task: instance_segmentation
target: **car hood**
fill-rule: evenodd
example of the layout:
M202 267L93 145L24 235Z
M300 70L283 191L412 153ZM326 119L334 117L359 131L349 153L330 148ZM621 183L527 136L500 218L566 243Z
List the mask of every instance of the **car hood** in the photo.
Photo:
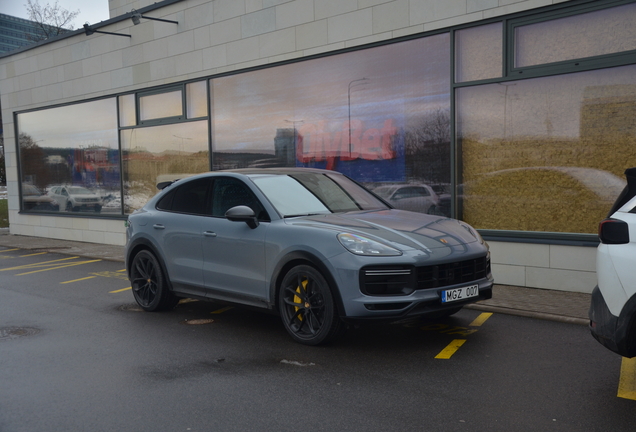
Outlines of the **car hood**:
M428 251L439 249L462 249L465 245L480 241L476 232L467 226L454 219L412 212L391 209L378 211L356 212L298 217L286 220L287 224L310 226L337 231L363 235L388 242L402 250L414 249Z

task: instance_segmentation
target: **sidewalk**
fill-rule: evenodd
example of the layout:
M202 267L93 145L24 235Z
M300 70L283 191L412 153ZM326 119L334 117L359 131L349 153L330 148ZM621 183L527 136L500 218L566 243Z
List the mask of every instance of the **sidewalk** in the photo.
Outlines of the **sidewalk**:
M467 308L490 312L507 314L584 325L588 325L589 320L587 316L591 295L589 294L501 285L496 284L493 289L493 298L466 306ZM18 248L33 251L44 251L114 261L124 262L124 246L116 246L36 237L9 235L9 229L0 229L0 253L3 248Z

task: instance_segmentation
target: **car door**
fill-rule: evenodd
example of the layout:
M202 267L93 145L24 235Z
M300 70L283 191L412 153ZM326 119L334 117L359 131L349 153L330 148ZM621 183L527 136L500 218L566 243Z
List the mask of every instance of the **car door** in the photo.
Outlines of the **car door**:
M268 217L262 205L246 184L239 179L230 177L216 177L213 184L210 204L212 216L204 221L203 242L203 272L205 285L209 290L209 295L218 298L235 299L244 303L260 305L268 296L268 282L266 278L265 251L265 237L269 226ZM250 228L247 223L231 221L225 218L225 212L236 205L245 205L253 209L262 222L255 228Z
M204 223L209 217L206 213L206 203L211 181L208 177L187 182L170 192L157 203L157 210L152 228L153 234L158 244L162 245L163 249L162 253L173 288L181 293L204 297L206 293L203 280L203 254L202 247Z

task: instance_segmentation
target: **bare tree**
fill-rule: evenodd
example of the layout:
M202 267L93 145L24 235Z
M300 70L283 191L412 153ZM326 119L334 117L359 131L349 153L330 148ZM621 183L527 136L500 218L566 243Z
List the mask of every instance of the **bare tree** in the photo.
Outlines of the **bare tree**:
M35 42L48 39L66 32L73 30L72 22L80 12L80 10L70 11L60 7L57 0L52 6L47 2L45 6L40 5L39 0L27 0L26 7L30 20L37 24L37 33L27 35L27 38Z

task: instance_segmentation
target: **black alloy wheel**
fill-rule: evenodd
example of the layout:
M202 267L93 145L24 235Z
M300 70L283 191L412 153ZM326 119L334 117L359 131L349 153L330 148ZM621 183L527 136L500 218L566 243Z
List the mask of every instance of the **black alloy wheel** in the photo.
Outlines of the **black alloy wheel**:
M285 328L295 341L308 345L316 345L329 342L339 335L344 327L339 317L331 291L324 277L313 267L305 265L300 265L291 269L286 275L281 284L279 292L279 309Z
M130 276L133 294L136 301L141 308L148 312L157 311L172 310L180 300L170 292L165 281L162 270L159 263L154 254L147 250L142 250L136 254L131 265Z

